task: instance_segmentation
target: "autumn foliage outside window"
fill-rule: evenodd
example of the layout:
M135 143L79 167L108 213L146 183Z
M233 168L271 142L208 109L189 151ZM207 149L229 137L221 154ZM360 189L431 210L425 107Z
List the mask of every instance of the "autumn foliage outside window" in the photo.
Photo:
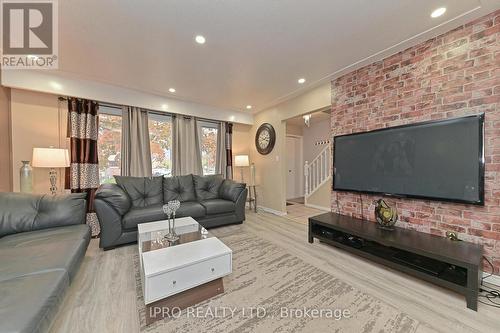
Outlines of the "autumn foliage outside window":
M171 117L159 114L149 113L149 120L148 124L150 137L150 144L152 168L152 172L153 176L172 176L172 124Z
M99 172L100 183L113 183L114 179L113 176L121 174L121 158L120 160L121 147L122 117L115 112L115 114L99 113L98 146Z
M203 174L206 175L216 174L217 147L217 140L218 128L217 124L211 123L201 123L200 130L201 151Z

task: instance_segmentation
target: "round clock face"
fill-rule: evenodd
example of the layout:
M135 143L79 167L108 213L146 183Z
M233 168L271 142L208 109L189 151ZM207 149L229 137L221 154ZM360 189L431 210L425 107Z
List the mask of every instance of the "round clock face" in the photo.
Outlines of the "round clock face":
M270 153L274 147L275 141L275 131L271 124L266 123L261 125L257 131L255 139L255 143L258 153L265 155Z

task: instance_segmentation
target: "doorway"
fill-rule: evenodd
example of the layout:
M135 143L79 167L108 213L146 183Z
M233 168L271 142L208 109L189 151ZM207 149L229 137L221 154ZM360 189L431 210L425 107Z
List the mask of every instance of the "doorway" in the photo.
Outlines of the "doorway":
M292 199L303 197L304 193L303 182L303 163L302 140L302 136L288 135L286 137L287 172L287 185L286 198L287 200Z

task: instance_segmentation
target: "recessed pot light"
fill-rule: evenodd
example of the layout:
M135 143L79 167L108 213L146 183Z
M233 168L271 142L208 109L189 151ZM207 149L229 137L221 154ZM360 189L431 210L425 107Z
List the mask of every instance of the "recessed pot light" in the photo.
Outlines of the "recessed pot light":
M300 78L299 80L298 78L298 83L301 84L305 83L306 79L304 78Z
M252 105L248 105L247 104L246 109L252 109Z
M435 10L431 13L431 17L434 18L440 17L442 15L446 12L446 8L445 7L441 7Z
M163 110L167 110L168 109L168 105L166 104L162 104L161 107Z
M60 83L53 81L52 81L49 83L52 88L56 90L62 90L63 87L62 86Z
M169 92L171 93L175 93L176 91L176 89L174 88L169 88Z
M201 35L197 35L195 38L195 41L199 44L204 44L206 41L205 37Z

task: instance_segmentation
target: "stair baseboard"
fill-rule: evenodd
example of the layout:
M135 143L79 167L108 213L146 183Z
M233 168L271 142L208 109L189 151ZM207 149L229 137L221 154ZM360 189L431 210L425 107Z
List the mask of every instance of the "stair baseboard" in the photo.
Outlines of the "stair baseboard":
M327 211L325 212L330 212L331 210L331 208L329 207L325 207L317 205L305 203L304 205L307 207L314 208L320 210Z

